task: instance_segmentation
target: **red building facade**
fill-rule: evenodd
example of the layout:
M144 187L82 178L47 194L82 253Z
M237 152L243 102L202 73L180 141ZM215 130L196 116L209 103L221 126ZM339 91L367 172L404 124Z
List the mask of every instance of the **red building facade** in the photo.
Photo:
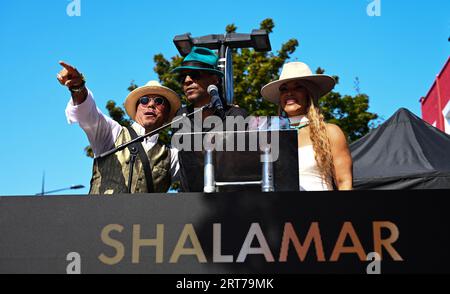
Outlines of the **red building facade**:
M435 80L426 96L420 99L422 115L422 119L450 135L450 56L440 73L436 76Z

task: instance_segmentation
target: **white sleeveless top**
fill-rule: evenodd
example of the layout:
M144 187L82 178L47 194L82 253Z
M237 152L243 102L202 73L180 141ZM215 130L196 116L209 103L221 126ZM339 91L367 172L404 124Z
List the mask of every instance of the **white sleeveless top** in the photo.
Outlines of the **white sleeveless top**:
M299 181L300 191L319 191L332 190L332 188L321 174L318 168L317 163L315 159L315 153L312 145L307 145L298 148L299 174ZM309 121L306 116L302 115L297 117L289 118L291 124L306 125Z
M299 174L299 181L300 191L321 191L332 190L332 188L323 177L319 171L317 163L315 159L315 153L312 145L307 145L298 148Z

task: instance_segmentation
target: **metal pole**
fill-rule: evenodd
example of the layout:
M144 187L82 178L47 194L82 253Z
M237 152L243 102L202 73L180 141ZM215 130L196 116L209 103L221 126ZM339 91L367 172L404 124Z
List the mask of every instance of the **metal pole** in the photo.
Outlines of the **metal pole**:
M44 191L35 195L39 196L43 196L47 194L58 192L62 191L69 190L81 189L85 187L86 186L80 185L72 185L74 186L59 189L55 190L48 191Z
M207 193L211 193L216 192L215 179L214 173L213 154L213 150L205 150L204 163L204 192Z
M232 105L234 100L234 90L233 71L233 67L232 48L228 47L227 46L225 60L224 83L224 98L228 105Z
M138 153L138 149L134 146L129 149L131 149L130 152L129 172L128 183L128 193L132 194L132 182L134 165Z
M223 72L224 76L222 80L222 87L223 91L222 96L226 95L227 91L226 78L226 70L227 58L226 56L227 48L223 41L222 41L219 49L218 56L219 54L218 64L218 68ZM223 102L227 103L227 97L221 97L223 100Z
M274 191L273 170L273 164L271 159L271 155L269 151L269 148L265 148L263 151L263 156L262 177L262 192L270 192Z
M444 117L442 104L441 99L440 86L439 79L439 75L436 75L436 80L435 78L437 91L438 101L438 115L437 119L438 123L437 127L444 132L445 132L445 121Z

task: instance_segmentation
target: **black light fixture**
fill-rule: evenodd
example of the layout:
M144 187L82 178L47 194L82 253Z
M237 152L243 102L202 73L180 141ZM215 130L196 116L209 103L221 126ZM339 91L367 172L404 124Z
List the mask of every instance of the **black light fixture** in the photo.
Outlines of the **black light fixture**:
M263 30L253 30L251 34L251 36L253 44L253 48L258 52L262 52L271 51L271 46L269 36L267 31Z
M190 33L186 33L186 34L175 36L174 40L173 40L179 52L182 56L184 56L188 55L191 50L193 46L193 42Z
M192 37L190 33L175 36L173 41L182 57L190 53L193 46L205 47L214 50L219 50L219 55L222 50L224 54L220 57L224 57L226 47L227 48L253 48L259 52L271 51L271 46L268 32L265 30L253 30L251 34L232 33L222 34L214 34L198 37Z

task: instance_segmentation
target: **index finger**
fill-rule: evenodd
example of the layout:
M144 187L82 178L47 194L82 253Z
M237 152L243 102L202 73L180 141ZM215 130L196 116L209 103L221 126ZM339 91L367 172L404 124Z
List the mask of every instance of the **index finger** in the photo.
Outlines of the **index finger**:
M63 67L70 72L75 72L77 71L76 68L71 65L68 64L63 61L59 61L59 64Z

